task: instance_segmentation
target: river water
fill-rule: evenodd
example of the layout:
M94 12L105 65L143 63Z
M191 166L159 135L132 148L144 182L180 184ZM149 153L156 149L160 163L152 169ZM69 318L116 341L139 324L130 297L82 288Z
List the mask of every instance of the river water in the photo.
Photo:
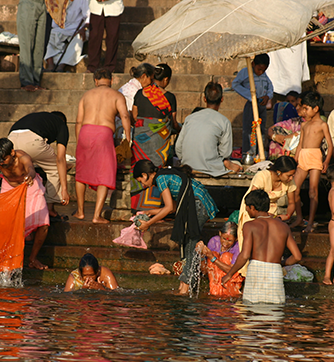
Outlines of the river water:
M174 361L190 361L334 361L334 300L322 300L288 299L286 306L272 306L266 305L248 306L243 304L241 300L228 301L204 295L194 298L176 296L166 292L149 292L137 290L120 290L108 292L88 291L80 291L73 293L63 293L60 289L53 287L27 287L23 288L0 288L0 361Z

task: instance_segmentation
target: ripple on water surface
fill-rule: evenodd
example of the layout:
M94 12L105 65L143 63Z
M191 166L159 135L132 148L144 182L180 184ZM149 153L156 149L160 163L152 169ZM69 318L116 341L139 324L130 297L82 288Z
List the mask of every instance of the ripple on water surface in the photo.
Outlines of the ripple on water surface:
M334 306L332 300L318 301L290 300L286 306L255 305L251 306L244 305L241 301L227 301L210 297L191 298L174 296L168 293L152 293L141 291L120 290L107 293L91 291L82 291L66 294L55 288L41 287L17 289L0 289L0 360L25 361L189 361L306 361L334 360L333 344Z

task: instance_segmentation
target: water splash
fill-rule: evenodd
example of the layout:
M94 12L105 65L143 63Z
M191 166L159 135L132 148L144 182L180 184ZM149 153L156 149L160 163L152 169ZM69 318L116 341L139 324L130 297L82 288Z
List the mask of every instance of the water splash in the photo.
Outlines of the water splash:
M23 287L22 276L22 268L18 268L18 269L0 272L0 287L8 287L21 288Z
M197 298L199 297L200 284L201 276L201 264L202 256L204 256L201 251L195 250L190 270L190 274L189 281L190 279L189 286L189 297L192 298L194 297Z

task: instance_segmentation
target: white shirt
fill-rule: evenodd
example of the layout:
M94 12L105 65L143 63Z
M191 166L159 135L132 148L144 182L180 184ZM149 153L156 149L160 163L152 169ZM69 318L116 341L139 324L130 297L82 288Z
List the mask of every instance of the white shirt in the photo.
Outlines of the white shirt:
M122 0L110 0L103 2L99 2L96 0L89 0L89 4L90 12L95 15L101 15L103 10L105 16L118 16L123 13L124 9L124 5Z

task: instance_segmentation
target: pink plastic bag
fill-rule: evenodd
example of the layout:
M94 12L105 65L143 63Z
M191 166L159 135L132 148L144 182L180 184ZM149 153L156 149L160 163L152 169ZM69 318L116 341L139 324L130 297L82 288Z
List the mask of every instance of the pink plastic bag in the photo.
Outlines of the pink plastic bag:
M142 233L139 229L138 231L134 223L129 227L125 228L121 230L121 236L113 240L114 243L123 244L121 245L132 247L147 249L147 246L142 237ZM134 216L130 218L131 222L133 220L135 216Z

